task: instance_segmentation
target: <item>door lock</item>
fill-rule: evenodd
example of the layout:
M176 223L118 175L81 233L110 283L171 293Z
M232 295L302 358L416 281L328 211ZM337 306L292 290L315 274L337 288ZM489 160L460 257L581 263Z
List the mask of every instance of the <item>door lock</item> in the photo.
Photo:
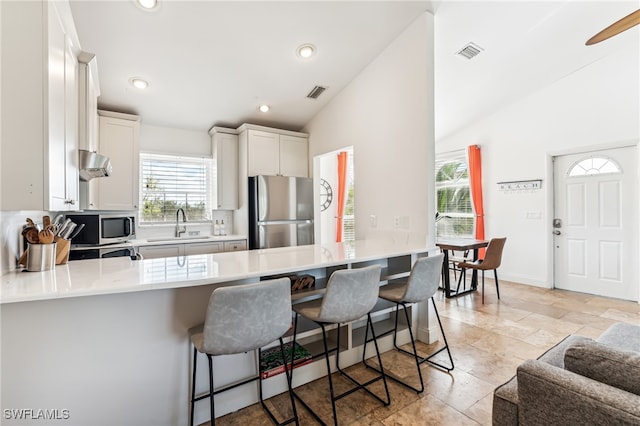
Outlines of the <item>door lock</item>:
M553 227L556 228L560 228L562 226L561 221L561 219L557 218L553 220Z
M561 231L557 230L556 230L552 232L554 233L552 234L557 235L561 235Z

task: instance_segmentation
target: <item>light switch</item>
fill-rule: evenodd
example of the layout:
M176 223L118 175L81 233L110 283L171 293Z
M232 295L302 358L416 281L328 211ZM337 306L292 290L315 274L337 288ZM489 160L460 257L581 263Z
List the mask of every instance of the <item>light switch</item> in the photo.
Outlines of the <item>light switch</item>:
M372 228L376 228L377 226L377 216L372 214L372 215L369 216L370 222L370 227Z

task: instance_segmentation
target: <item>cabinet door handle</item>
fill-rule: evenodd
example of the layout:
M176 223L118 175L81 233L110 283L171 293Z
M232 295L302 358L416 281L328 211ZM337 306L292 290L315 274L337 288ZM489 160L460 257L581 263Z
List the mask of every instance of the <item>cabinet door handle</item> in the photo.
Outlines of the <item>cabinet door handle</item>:
M63 203L71 205L75 205L75 200L69 199L70 200L65 200L65 202Z

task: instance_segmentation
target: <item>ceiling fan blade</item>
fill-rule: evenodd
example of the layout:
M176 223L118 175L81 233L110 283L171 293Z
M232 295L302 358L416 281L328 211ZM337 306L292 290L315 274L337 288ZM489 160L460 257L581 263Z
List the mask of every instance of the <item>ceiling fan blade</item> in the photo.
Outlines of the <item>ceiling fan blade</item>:
M586 42L586 45L592 45L598 43L618 34L636 25L640 24L640 8L634 12L626 16L609 26L592 37Z

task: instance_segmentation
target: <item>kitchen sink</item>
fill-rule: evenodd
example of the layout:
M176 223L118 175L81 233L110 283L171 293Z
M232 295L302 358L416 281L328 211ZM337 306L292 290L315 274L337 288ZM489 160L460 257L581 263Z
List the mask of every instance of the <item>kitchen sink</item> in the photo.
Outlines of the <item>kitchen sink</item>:
M197 240L208 239L211 237L207 236L188 236L184 237L175 237L153 238L145 240L148 242L174 242L192 240Z

